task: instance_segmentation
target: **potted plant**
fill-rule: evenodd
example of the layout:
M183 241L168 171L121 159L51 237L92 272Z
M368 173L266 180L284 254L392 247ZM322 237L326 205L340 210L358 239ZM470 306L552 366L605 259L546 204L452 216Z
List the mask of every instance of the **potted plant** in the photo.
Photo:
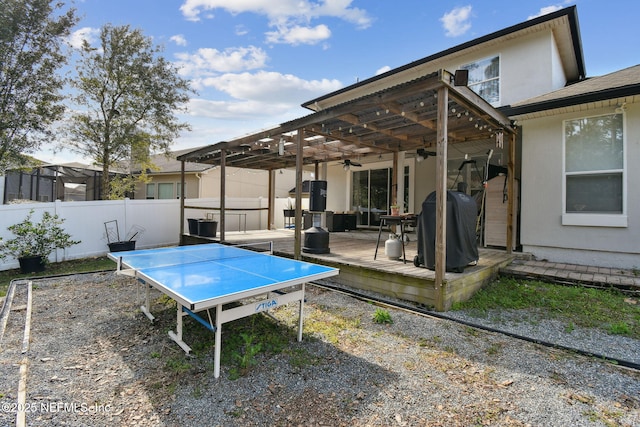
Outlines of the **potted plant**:
M33 208L23 221L7 228L16 236L4 242L0 250L3 256L10 255L19 260L22 273L38 272L44 270L50 254L57 249L63 249L81 242L75 241L61 226L64 221L57 214L53 215L45 211L40 222L32 222Z
M391 214L393 216L398 216L399 214L399 206L395 203L390 206Z

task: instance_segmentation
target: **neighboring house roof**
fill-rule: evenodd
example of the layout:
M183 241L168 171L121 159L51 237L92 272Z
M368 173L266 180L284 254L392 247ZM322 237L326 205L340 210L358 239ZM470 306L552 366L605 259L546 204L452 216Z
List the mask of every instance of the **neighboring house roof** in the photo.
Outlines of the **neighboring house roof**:
M175 159L181 155L198 149L198 147L187 149L172 151L170 155L161 154L153 155L152 158L152 163L159 168L158 170L154 170L149 173L154 174L168 174L181 173L181 161ZM213 168L213 165L191 162L185 162L185 173L197 173L206 171Z
M511 118L532 118L538 116L543 112L549 115L549 110L565 108L587 103L603 103L603 105L621 106L625 103L640 102L640 64L628 68L597 77L590 78L555 91L519 102L499 109Z
M516 37L520 37L524 34L539 31L543 29L551 29L554 33L559 52L568 81L578 81L585 78L586 74L577 14L577 6L571 6L506 28L420 59L386 72L306 102L301 106L316 111L322 108L322 102L339 95L369 85L378 81L394 77L410 70L426 66L433 68L442 58L453 57L472 50L476 50L481 46L499 45Z

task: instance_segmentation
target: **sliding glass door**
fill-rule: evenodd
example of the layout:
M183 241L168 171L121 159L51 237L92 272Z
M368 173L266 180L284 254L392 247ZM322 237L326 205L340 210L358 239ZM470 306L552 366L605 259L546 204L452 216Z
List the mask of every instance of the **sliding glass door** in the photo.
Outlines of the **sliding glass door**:
M357 211L359 220L358 224L364 226L378 226L380 223L380 215L388 214L388 208L391 203L390 197L391 193L391 168L357 171L352 172L352 210Z

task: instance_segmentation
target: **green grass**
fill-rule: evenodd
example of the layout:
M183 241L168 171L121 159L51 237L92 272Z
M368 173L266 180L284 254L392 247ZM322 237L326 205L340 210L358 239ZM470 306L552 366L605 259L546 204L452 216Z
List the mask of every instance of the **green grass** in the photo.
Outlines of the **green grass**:
M24 274L18 269L0 271L0 297L5 296L9 284L11 280L24 278L61 275L68 274L88 272L104 270L114 270L117 265L106 257L85 258L81 259L47 264L45 271L36 275L32 274Z
M490 310L508 309L513 310L535 310L538 314L537 319L544 318L557 319L566 322L566 329L569 333L575 327L597 328L611 334L618 334L640 339L640 304L637 297L631 297L613 289L596 289L579 286L567 286L537 281L508 278L503 277L492 283L472 297L469 301L454 304L453 310L466 310L480 314Z

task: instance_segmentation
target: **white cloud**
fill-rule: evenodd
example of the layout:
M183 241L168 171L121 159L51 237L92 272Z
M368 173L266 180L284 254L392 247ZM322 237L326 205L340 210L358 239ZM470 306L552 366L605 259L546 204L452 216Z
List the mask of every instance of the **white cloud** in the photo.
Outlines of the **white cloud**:
M468 4L467 6L454 8L449 12L444 14L440 19L445 30L445 35L449 37L454 37L462 35L468 31L471 27L469 20L471 16L472 6Z
M387 65L386 65L382 67L375 72L375 75L379 75L391 70L391 67Z
M171 36L170 39L172 41L177 45L180 46L185 46L187 45L187 41L183 35L181 34L176 34L178 35Z
M203 48L199 49L194 53L180 53L176 54L177 59L176 64L180 69L181 74L187 76L206 76L222 72L228 72L250 70L264 67L268 58L266 51L254 46L229 48L222 51L212 48Z
M276 31L266 33L268 43L281 43L295 45L304 44L308 44L312 45L325 40L331 36L331 32L326 25L321 24L315 27L303 27L299 26L287 27L281 27Z
M267 37L271 42L299 44L304 43L316 43L330 36L331 33L325 23L314 27L308 24L313 20L330 17L340 19L354 24L359 28L366 28L371 25L372 19L365 10L355 7L351 7L352 0L210 0L185 0L180 9L187 20L200 21L202 13L218 9L222 9L231 14L252 13L265 16L269 22L269 26L277 29L267 33Z
M242 25L238 25L235 29L235 34L239 36L243 36L249 33L249 30L246 26Z
M302 102L317 96L340 89L343 85L337 80L324 79L320 80L305 80L290 74L284 74L273 72L260 71L256 73L225 74L220 76L203 79L199 82L202 87L215 89L223 92L236 99L259 101L268 104L272 103L285 104L289 106L299 106Z
M70 45L71 46L76 49L80 49L82 47L83 41L87 41L90 45L97 41L99 37L100 33L100 29L96 28L87 27L83 27L75 31L71 34L67 40Z
M563 8L563 6L561 5L552 5L550 6L542 7L537 14L529 16L527 19L529 20L534 18L554 12Z
M213 119L236 120L246 120L258 117L278 117L290 110L292 106L290 104L273 102L268 103L252 100L242 100L226 101L199 99L193 99L189 104L189 115L199 117L204 117Z

